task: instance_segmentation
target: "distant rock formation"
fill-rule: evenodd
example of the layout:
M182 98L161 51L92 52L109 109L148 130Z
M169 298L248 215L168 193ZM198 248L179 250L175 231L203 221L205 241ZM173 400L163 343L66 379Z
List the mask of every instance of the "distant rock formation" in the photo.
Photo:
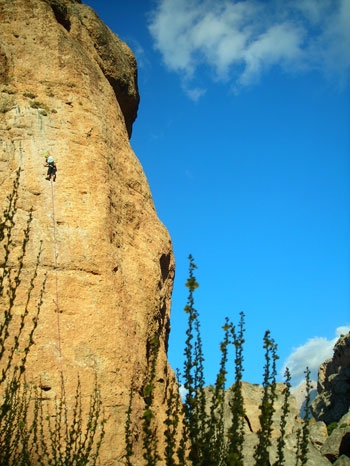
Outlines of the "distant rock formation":
M306 381L302 381L297 387L292 387L291 390L292 395L295 397L297 405L300 411L299 415L303 418L305 414L305 408L304 410L307 391L306 385ZM313 401L317 394L317 382L315 381L310 381L310 402Z
M129 140L139 104L136 61L130 49L102 22L91 8L76 0L0 0L0 207L6 206L6 198L12 187L16 171L21 168L19 200L14 243L19 246L28 211L33 208L33 218L23 274L23 291L18 293L19 312L26 293L25 278L32 271L41 241L43 246L38 277L47 273L47 283L39 323L27 366L27 379L33 379L45 392L45 398L50 402L60 390L60 372L62 367L68 401L74 397L78 373L80 377L84 398L92 392L95 372L101 389L107 422L101 460L102 465L120 464L125 448L125 421L131 387L134 394L133 426L135 438L141 435L140 419L144 410L143 389L147 381L154 337L160 340L156 371L157 386L154 402L160 432L165 414L165 393L176 381L167 359L170 304L174 273L174 262L170 237L157 215L143 170L130 145ZM54 158L58 168L56 184L52 185L45 178L44 155L48 150ZM135 465L141 452L135 450Z
M258 442L258 438L257 434L260 428L260 406L263 394L263 387L259 385L244 382L242 386L242 391L246 415L245 418L245 439L243 453L244 451L244 466L255 466L254 453L254 449ZM287 419L286 431L285 462L285 466L295 466L297 447L297 433L302 425L302 420L299 416L299 408L297 405L295 397L291 394L289 402L289 413ZM276 389L276 400L274 404L274 409L272 429L272 442L270 450L270 465L276 464L277 456L277 441L280 434L280 423L284 398L283 392L284 388L284 384L278 383ZM325 466L330 464L322 455L311 439L309 446L310 451L308 464L318 466ZM229 390L226 395L226 414L225 423L227 429L230 424L232 417L230 409L232 394ZM322 446L328 436L325 424L321 423L318 426L318 432L323 432L318 434L318 439ZM309 437L316 437L315 433ZM312 432L316 432L315 426Z
M309 425L308 466L329 466L333 464L340 466L350 466L349 440L350 436L350 414L346 414L340 421L329 436L325 422L311 419ZM242 382L242 392L246 414L245 419L245 438L243 451L244 455L244 466L255 466L254 449L258 442L258 432L260 428L260 423L259 419L261 402L263 394L263 386ZM284 450L285 466L295 466L298 440L298 431L302 426L302 420L299 415L300 406L292 394L289 400L289 412L287 420L285 439L286 443ZM284 384L278 383L276 389L277 396L274 406L271 446L269 450L270 465L277 466L277 442L281 431L280 423L284 398L283 394ZM230 408L232 401L232 392L228 390L225 397L225 426L227 430L232 423L232 414Z
M318 376L317 395L311 406L313 416L318 420L322 421L328 424L339 421L350 409L350 333L340 337L334 347L333 357L322 364L319 369Z

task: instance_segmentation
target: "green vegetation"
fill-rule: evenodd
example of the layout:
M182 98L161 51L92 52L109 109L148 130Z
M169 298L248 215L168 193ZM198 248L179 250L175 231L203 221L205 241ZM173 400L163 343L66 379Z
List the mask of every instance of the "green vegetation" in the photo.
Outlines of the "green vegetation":
M274 411L274 403L276 399L276 374L277 346L271 337L269 331L266 331L264 337L265 360L263 386L263 395L262 402L260 406L260 414L259 418L260 422L260 428L257 433L258 437L258 443L255 449L254 456L257 465L262 466L269 466L269 448L271 445L272 423L272 419Z
M291 379L291 375L289 370L290 369L286 368L285 373L285 386L283 391L284 399L282 410L282 413L280 421L280 432L281 434L278 440L277 447L278 461L278 465L282 466L285 462L284 455L284 448L286 443L285 441L285 437L287 422L287 417L290 410L289 401L291 384L290 383Z
M180 398L178 393L173 387L169 390L169 394L167 398L167 405L165 425L166 427L164 432L165 440L165 458L166 466L174 466L178 464L175 459L176 455L176 449L178 454L179 459L183 459L185 452L182 444L179 445L179 449L177 450L176 440L180 419Z
M23 96L31 99L35 99L36 97L36 95L30 91L25 91L24 93L23 91Z
M312 388L310 378L310 371L308 366L305 371L306 381L306 393L304 409L304 421L302 426L299 430L297 434L298 441L297 446L297 466L306 464L308 459L307 457L308 453L308 448L309 426L309 422L311 414L310 407L310 396Z
M200 330L199 314L195 307L194 294L199 285L195 276L196 266L192 256L189 256L189 277L186 283L188 290L188 299L184 309L188 317L188 324L185 341L183 374L177 373L177 378L185 391L184 401L180 400L179 394L172 390L168 392L164 437L165 442L164 461L167 466L189 465L196 466L244 466L245 414L242 389L244 332L245 328L245 317L242 312L237 327L226 318L223 328L224 336L220 345L221 359L215 386L205 388L204 373L204 360ZM286 430L290 393L290 373L286 368L280 424L280 435L277 441L276 458L271 457L273 418L277 396L276 374L277 346L268 330L263 337L263 348L265 352L265 362L263 376L263 394L260 406L260 428L257 434L257 444L251 455L255 466L269 466L275 464L281 466L285 463ZM160 455L156 453L155 432L155 412L152 408L152 398L155 387L155 375L153 371L157 351L153 350L151 359L150 381L146 385L145 409L143 419L143 433L149 439L143 439L144 456L147 466L153 466L161 460ZM310 409L310 390L309 371L306 369L307 393L304 421L298 435L297 451L295 457L297 466L307 464ZM130 400L126 433L126 465L133 465L132 430L130 419L132 409ZM227 366L230 347L234 350L235 380L230 389L226 389ZM231 422L227 426L227 409L225 404L229 393L230 399Z
M330 436L334 429L335 430L337 428L344 428L348 427L348 424L346 423L339 424L338 422L333 422L327 425L327 432L329 436Z
M187 338L186 337L184 356L185 356L184 369L184 381L183 385L186 392L184 407L184 423L183 436L185 441L189 443L189 450L188 459L198 465L202 464L203 456L203 448L205 441L205 406L203 356L200 332L199 315L194 306L194 291L199 286L194 275L195 266L192 256L188 257L190 262L189 275L186 285L189 291L187 303L185 307L185 311L188 315L188 328L186 332Z
M14 108L16 104L16 102L13 96L11 95L0 95L0 113L4 114L8 112Z
M233 396L233 400L231 404L232 423L228 431L228 447L226 464L239 466L243 464L243 454L244 432L245 412L242 391L243 363L243 346L245 341L244 338L244 314L242 311L240 315L239 330L237 335L235 328L231 325L232 342L235 350L235 381L231 389Z
M18 171L7 205L0 220L0 243L2 250L0 268L0 302L4 311L0 324L0 361L1 365L0 384L0 460L1 466L74 465L96 465L104 433L104 420L101 397L96 380L88 409L84 409L79 379L73 405L69 405L65 397L64 377L61 372L61 394L53 401L54 409L41 395L41 390L26 380L25 375L27 358L34 341L34 336L39 320L45 291L46 277L38 284L38 274L41 252L41 245L26 292L26 300L23 305L18 297L21 284L25 282L24 265L29 240L33 213L29 212L21 244L15 234L20 172ZM40 292L34 293L38 285Z
M148 373L149 375L148 380L143 391L143 396L145 404L145 408L143 414L143 452L144 452L143 456L146 461L147 466L155 466L159 459L157 451L157 436L154 435L152 422L155 416L152 408L154 395L156 375L156 365L159 346L159 341L157 337L155 337L148 343L148 349L150 365Z
M50 111L49 107L45 104L41 102L33 100L32 99L29 103L30 107L35 109L39 109L41 112L45 112L45 114Z
M16 91L15 90L10 88L6 86L3 86L1 90L2 93L6 93L10 95L12 95L16 94Z
M333 422L327 425L327 431L328 435L332 435L330 434L337 428L338 424L337 422Z
M99 453L104 436L105 421L100 391L96 380L88 405L83 401L79 377L73 403L69 404L65 396L64 376L61 372L61 390L56 399L49 401L42 396L42 390L26 379L26 365L40 317L47 277L39 278L41 244L29 281L23 272L32 225L32 211L29 212L21 243L18 239L17 212L20 172L18 171L7 205L0 220L0 245L2 249L0 268L0 302L5 311L0 322L0 386L2 397L0 401L0 464L4 466L26 465L79 466L98 464ZM204 361L199 314L194 302L194 294L199 285L195 276L196 265L191 255L189 259L188 297L185 309L188 320L184 353L183 374L177 373L178 382L185 390L184 401L180 398L177 386L166 387L166 417L162 433L157 422L157 412L154 402L157 385L156 371L160 340L156 334L147 344L148 376L140 392L144 407L141 419L142 431L135 434L134 415L134 388L130 388L130 397L125 426L125 465L132 466L136 448L142 446L144 465L155 466L162 461L168 466L190 465L195 466L244 466L245 416L242 388L245 317L242 312L237 326L226 317L223 327L223 338L220 344L221 360L214 387L205 387ZM262 341L266 359L263 372L263 394L260 406L260 428L257 433L257 443L251 457L257 466L267 466L274 463L282 466L285 462L284 450L286 445L285 437L290 395L290 372L286 370L276 458L270 458L273 421L277 396L276 377L277 345L267 330ZM297 437L296 466L307 463L310 410L310 371L306 369L306 387L305 416ZM235 380L230 389L226 389L228 360L231 351L234 355ZM19 303L19 287L26 286L26 301ZM159 451L161 435L164 435L164 452Z
M226 318L226 322L223 327L224 333L224 338L220 345L221 353L220 369L216 379L215 385L209 394L210 412L209 417L209 421L206 432L207 449L209 452L210 464L222 464L224 456L225 439L224 418L225 388L227 370L226 369L228 358L228 349L230 342L230 335L233 328L231 323Z
M125 434L126 452L124 456L126 466L132 466L132 464L131 460L134 454L133 445L132 426L132 422L131 415L132 417L133 400L133 396L134 392L133 387L130 388L129 399L129 403L127 413L127 417L125 425Z

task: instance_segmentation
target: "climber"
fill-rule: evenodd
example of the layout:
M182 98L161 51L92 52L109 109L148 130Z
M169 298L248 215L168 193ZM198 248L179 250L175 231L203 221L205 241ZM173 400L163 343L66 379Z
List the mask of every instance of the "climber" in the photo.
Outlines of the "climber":
M52 181L50 180L56 181L56 175L57 169L56 165L52 156L47 152L45 155L46 164L43 166L48 167L48 170L46 179L50 181Z

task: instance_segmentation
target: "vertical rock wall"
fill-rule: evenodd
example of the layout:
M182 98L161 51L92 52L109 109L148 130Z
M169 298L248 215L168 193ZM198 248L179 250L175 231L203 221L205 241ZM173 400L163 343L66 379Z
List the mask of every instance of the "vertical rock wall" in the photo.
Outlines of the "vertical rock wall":
M166 356L174 265L171 242L167 231L158 219L141 165L130 147L129 139L139 103L135 60L129 48L103 24L89 7L73 0L0 0L0 206L5 206L17 169L21 170L16 230L18 243L29 210L33 208L33 218L23 277L30 276L41 243L39 279L47 274L46 288L39 323L27 367L27 376L45 387L45 397L49 400L59 393L61 368L63 372L68 399L73 397L79 373L84 396L91 392L95 373L99 382L108 420L102 458L103 465L121 464L124 450L124 427L131 385L134 389L135 423L143 411L142 392L149 369L151 340L158 335L160 344L157 366L157 387L155 403L158 408L160 426L165 408L165 391L175 381ZM47 150L52 154L58 166L57 179L53 185L45 179L44 154ZM26 288L24 279L23 294L18 296L18 314L24 302Z
M316 419L324 422L328 424L339 421L343 416L350 413L350 333L349 333L339 338L334 347L333 357L322 364L319 368L318 374L317 395L311 406L313 415Z

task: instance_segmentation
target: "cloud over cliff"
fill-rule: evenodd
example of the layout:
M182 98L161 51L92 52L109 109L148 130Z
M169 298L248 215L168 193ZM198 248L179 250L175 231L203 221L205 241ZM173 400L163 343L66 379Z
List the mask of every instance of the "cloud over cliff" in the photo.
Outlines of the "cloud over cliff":
M308 71L318 71L338 85L344 84L350 63L348 51L350 47L350 34L348 26L350 15L350 3L346 0L293 0L264 2L252 0L241 1L225 0L218 2L214 0L159 0L157 7L150 16L149 30L154 40L155 48L161 53L163 61L168 69L181 75L184 87L192 93L192 97L197 98L206 91L204 87L198 87L197 79L200 71L208 75L210 79L227 82L237 91L243 87L257 83L264 74L277 67L283 72L293 74Z
M291 373L293 386L297 386L305 380L305 375L304 373L306 366L310 369L311 380L317 380L317 374L319 366L333 355L333 348L340 335L345 334L350 331L350 326L343 326L337 328L335 332L336 334L335 338L329 340L323 337L315 337L310 339L304 344L294 349L284 363L283 372L287 366Z

